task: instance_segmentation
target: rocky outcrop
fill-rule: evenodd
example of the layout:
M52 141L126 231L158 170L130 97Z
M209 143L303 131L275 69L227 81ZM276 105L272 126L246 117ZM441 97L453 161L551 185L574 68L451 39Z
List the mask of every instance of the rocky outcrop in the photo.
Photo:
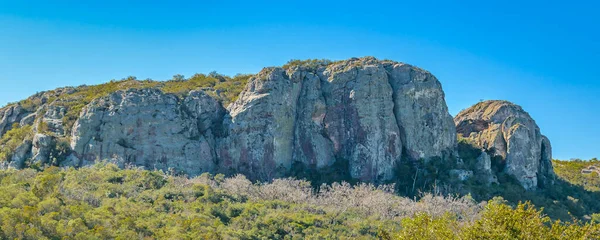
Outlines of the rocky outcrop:
M97 160L107 159L116 163L121 166L131 165L140 166L150 169L159 169L186 173L192 175L214 171L216 162L214 150L215 139L211 134L213 114L217 114L222 111L212 98L207 97L201 93L194 93L182 103L175 95L165 94L155 89L119 91L94 101L83 110L73 129L71 147L82 165L90 164ZM190 113L191 108L195 113Z
M402 152L408 152L408 159L439 157L452 151L455 143L454 125L446 107L440 83L430 73L406 64L389 61L379 61L373 58L361 58L334 63L328 66L294 66L287 68L268 68L252 78L236 102L229 107L231 119L227 120L228 136L219 142L219 158L226 170L248 174L251 178L266 179L286 174L295 163L310 169L317 169L329 166L336 161L348 162L350 176L364 181L377 182L394 178L393 168L402 158Z
M56 138L52 136L41 134L35 134L33 139L31 151L32 155L32 163L37 164L45 164L50 163L51 159L51 153L54 147L56 142Z
M386 62L385 65L388 71L390 83L393 89L394 99L394 113L397 119L403 137L402 139L404 146L411 158L416 159L422 158L427 159L444 155L451 154L451 150L454 146L456 142L456 136L455 127L451 115L449 114L441 84L431 73L407 64L390 62Z
M18 104L14 104L1 109L0 110L0 137L4 135L7 131L11 130L14 124L18 124L20 123L22 118L28 115L27 111L24 109Z
M32 145L32 144L31 140L24 140L22 144L17 147L14 153L11 158L11 160L8 166L9 168L20 169L24 167L25 166L25 162L29 156Z
M538 182L546 182L554 178L551 163L551 149L549 140L542 135L539 128L533 119L521 107L506 101L486 101L477 104L459 113L454 119L456 125L457 133L471 143L493 154L501 157L505 162L505 172L514 176L525 189L534 189L538 186Z
M492 158L501 157L506 163L505 171L514 176L529 190L553 181L550 144L528 114L516 105L501 101L484 102L462 112L453 120L449 114L441 84L431 73L407 64L367 57L335 62L301 61L282 67L266 68L251 78L237 99L225 109L215 97L220 92L204 89L191 91L187 93L166 94L151 84L141 89L134 89L138 84L133 80L123 86L130 89L102 95L84 107L72 128L74 103L88 96L80 93L66 99L61 94L70 95L86 87L66 88L37 94L22 103L11 105L0 110L0 136L15 125L33 125L34 133L16 151L14 165L47 164L75 167L92 164L99 160L109 160L121 166L131 165L195 175L205 172L234 174L241 173L254 180L265 180L293 175L299 172L318 173L330 171L333 166L349 177L362 181L378 183L397 178L395 168L401 161L411 161L412 165L434 158L459 162L454 153L457 133L483 150L480 157L477 148L473 155L478 164L461 165L452 173L462 180L483 175L487 183L497 182L491 166ZM58 144L62 150L55 151Z

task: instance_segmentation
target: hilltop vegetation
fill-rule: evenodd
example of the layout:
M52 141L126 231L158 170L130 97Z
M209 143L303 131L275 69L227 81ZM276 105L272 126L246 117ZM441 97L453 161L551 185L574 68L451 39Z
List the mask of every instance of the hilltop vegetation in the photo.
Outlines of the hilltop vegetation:
M597 192L600 191L600 160L595 158L587 161L579 159L574 159L569 161L553 160L554 169L557 175L561 178L570 183L574 185L580 186L584 188L589 191L593 191Z
M457 198L426 195L416 202L409 199L396 196L390 186L375 187L368 184L350 185L345 183L322 186L314 191L309 182L290 179L277 179L271 183L253 184L242 176L225 178L221 175L213 176L207 174L191 179L169 175L161 172L136 169L120 169L113 165L98 164L87 168L61 170L52 166L41 172L32 169L0 171L0 239L154 239L336 239L341 238L364 239L567 239L591 239L600 237L600 227L592 223L552 221L529 203L520 204L514 208L498 197L487 203L477 203L468 197Z
M182 97L191 90L204 88L225 106L234 101L242 90L248 80L253 75L245 74L241 74L231 77L213 72L207 75L205 74L196 74L191 77L186 79L181 75L175 75L171 81L138 80L132 76L119 80L113 80L107 83L89 86L85 85L77 87L69 87L50 91L43 93L51 97L43 101L37 94L25 100L18 102L26 111L33 112L44 103L53 103L64 107L68 110L63 120L64 127L67 136L82 109L93 100L102 97L119 90L151 88L157 88L166 93L171 93Z

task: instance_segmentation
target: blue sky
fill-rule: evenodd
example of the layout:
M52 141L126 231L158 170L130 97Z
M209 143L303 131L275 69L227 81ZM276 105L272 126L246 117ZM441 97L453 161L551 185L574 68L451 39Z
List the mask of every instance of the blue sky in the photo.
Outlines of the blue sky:
M255 73L265 66L281 65L291 59L326 58L335 60L358 56L372 56L410 63L431 71L442 82L451 114L455 114L482 99L505 99L521 105L532 115L553 144L555 159L600 157L600 76L600 34L598 30L600 4L593 1L460 1L453 2L419 1L286 1L282 2L240 1L51 1L16 1L0 0L0 105L19 100L37 92L63 86L100 83L132 75L140 78L167 79L178 73L189 76L197 72L205 73L215 70L223 74Z

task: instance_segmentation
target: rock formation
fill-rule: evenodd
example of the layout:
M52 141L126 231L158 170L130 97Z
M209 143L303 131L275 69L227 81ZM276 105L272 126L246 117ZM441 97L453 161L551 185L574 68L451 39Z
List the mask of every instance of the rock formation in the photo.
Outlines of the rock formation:
M539 184L553 180L553 173L551 161L551 148L549 140L542 135L538 126L528 113L524 111L521 107L506 101L486 101L477 104L459 113L454 119L459 136L465 138L471 143L487 151L493 155L501 157L505 163L505 172L514 176L525 189L535 189Z
M236 102L229 107L231 119L228 129L229 135L220 142L219 158L225 168L266 179L287 174L293 164L301 164L305 167L317 169L331 165L336 161L348 161L350 176L364 181L377 182L392 179L394 166L401 160L403 151L410 154L406 157L413 159L439 157L452 151L455 141L454 125L448 113L440 83L428 72L405 64L388 61L379 61L373 58L363 58L344 61L325 66L293 66L286 68L268 68L252 78Z
M501 156L506 162L506 172L513 175L529 190L552 180L551 149L549 140L542 136L535 122L519 106L501 101L484 102L462 112L453 121L448 112L440 82L429 72L407 64L367 57L335 62L318 61L298 62L281 67L266 68L251 78L236 100L225 109L217 97L224 92L205 89L186 89L176 95L161 92L158 82L129 81L110 85L111 90L77 105L83 99L89 96L85 86L38 93L24 102L0 108L0 137L14 127L32 126L33 133L18 146L2 166L18 168L34 164L48 164L79 167L92 164L100 160L111 161L123 167L129 165L186 174L193 176L206 172L231 174L242 173L254 180L268 180L304 171L312 173L335 167L356 180L378 183L394 179L398 163L439 158L443 161L455 161L456 132L494 156ZM483 152L475 169L457 169L452 173L464 181L477 174L490 175L487 182L496 182L491 166L491 156Z
M214 118L219 119L217 115L223 112L212 98L208 97L204 93L194 92L182 103L175 95L165 94L155 89L119 91L94 101L87 106L82 112L72 131L71 146L81 165L91 164L97 160L107 159L116 163L121 166L131 165L136 166L142 166L148 169L172 170L193 175L214 171L216 162L214 148L215 140L211 130Z

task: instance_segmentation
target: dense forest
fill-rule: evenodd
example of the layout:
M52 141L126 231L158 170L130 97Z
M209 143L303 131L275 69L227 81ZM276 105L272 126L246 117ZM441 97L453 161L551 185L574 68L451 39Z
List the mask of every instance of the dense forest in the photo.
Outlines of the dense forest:
M97 164L91 167L62 169L50 167L42 171L32 169L0 171L0 239L258 239L506 239L600 239L600 226L592 222L552 220L528 202L512 206L499 196L487 202L478 202L469 196L458 197L424 194L417 201L395 195L393 185L377 186L362 184L335 183L314 189L308 181L289 179L277 179L269 183L253 183L240 175L228 178L221 175L212 176L207 174L191 179L161 172L131 168L122 170L111 164Z

